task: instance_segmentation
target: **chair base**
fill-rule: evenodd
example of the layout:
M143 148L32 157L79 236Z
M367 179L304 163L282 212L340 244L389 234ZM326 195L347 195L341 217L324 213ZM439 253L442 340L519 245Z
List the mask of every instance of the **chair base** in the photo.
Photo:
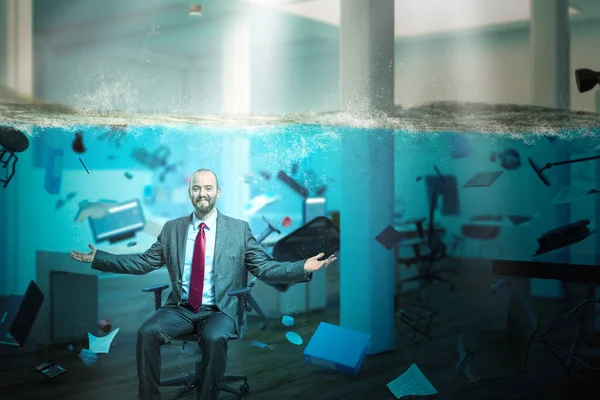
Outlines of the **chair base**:
M183 386L183 388L175 395L174 400L184 397L185 395L193 393L200 385L200 363L196 361L196 373L193 374L186 377L165 379L161 381L160 387L177 386ZM246 375L225 375L221 383L220 388L221 391L241 396L249 391L249 386ZM232 382L235 381L244 381L240 385L238 389L226 384L226 382Z
M428 284L437 281L447 284L449 287L450 291L454 291L454 283L451 281L441 276L441 274L446 273L459 274L455 267L447 267L438 269L427 268L417 276L399 281L398 288L401 289L403 284L410 282L418 281L422 281L423 284ZM419 298L421 290L423 289L422 285L419 291Z

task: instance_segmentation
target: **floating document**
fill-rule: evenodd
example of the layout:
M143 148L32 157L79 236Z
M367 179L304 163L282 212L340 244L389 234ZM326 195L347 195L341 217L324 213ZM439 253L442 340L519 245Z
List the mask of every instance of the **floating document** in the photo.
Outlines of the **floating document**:
M89 346L89 351L90 351L96 354L103 353L109 353L110 347L113 340L120 328L117 328L107 335L102 337L97 337L88 332Z
M503 216L499 216L492 218L486 219L485 216L478 216L472 217L468 224L475 226L500 227L509 227L520 226L525 224L529 221L537 217L540 214L536 214L532 216L528 216L510 215L505 218Z
M503 173L503 171L497 171L493 172L484 172L475 174L468 182L463 185L463 187L487 187L492 185Z
M377 235L375 239L381 244L388 250L393 249L401 240L403 235L390 225Z
M514 226L518 226L522 225L539 216L539 213L536 213L536 214L532 216L516 215L508 215L508 219L512 222Z
M552 203L559 204L564 204L573 202L579 200L587 195L596 194L600 193L600 191L596 189L586 190L588 189L575 189L567 186L563 186L556 195L552 201Z
M406 396L427 396L437 394L438 392L420 370L414 362L402 375L387 384L387 386L395 397L399 399Z
M75 217L75 222L82 222L88 220L88 218L96 219L104 217L109 214L109 210L115 206L118 202L111 200L100 200L96 202L90 202L86 200L79 202L79 209Z
M259 210L272 203L279 200L281 196L275 194L271 192L272 193L263 194L255 197L250 200L244 207L244 211L247 216L251 216L257 213Z

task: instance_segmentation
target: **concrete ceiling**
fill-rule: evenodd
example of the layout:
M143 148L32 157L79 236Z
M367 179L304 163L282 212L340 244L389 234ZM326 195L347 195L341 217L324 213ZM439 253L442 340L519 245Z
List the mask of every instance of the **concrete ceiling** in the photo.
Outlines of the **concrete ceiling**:
M58 53L79 51L99 47L138 50L146 49L174 57L195 59L220 52L225 34L231 30L240 17L247 17L254 33L253 46L293 45L331 40L337 41L338 29L333 26L241 0L202 0L203 15L199 17L190 16L188 12L190 2L178 0L105 0L101 1L83 0L36 0L34 4L35 38Z
M252 26L254 48L280 46L288 48L306 46L330 46L337 43L339 32L339 0L197 0L203 5L203 16L194 18L188 14L190 1L172 0L34 0L35 40L51 48L56 52L72 52L97 48L139 51L144 49L173 58L192 61L219 54L223 46L223 39L241 16L247 17ZM474 27L528 20L528 0L400 0L396 0L396 35L401 37ZM600 17L600 0L572 0L571 4L579 12L572 18L587 19Z

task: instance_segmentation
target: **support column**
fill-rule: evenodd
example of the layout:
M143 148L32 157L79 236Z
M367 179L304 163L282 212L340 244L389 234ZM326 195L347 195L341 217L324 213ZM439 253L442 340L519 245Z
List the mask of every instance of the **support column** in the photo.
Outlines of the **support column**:
M340 322L341 326L371 334L371 346L369 355L394 350L394 297L395 281L393 251L388 251L374 238L393 221L394 179L394 137L392 131L348 129L342 133L342 203L340 209L341 248L340 257ZM358 114L384 111L394 106L394 0L345 0L341 2L341 27L340 31L341 59L341 106L343 110Z
M25 95L33 95L33 46L33 23L32 0L0 0L0 83ZM28 279L35 274L35 265L23 265L19 256L19 246L24 244L19 242L23 226L19 223L19 214L25 210L20 210L19 195L26 186L25 182L19 175L18 171L6 188L0 188L3 192L0 196L0 283L0 294L20 293L25 291ZM27 169L29 157L23 153L18 155L19 159L16 168Z
M570 43L569 20L569 0L531 0L531 28L530 35L532 54L533 105L563 109L568 109L570 105ZM559 281L553 280L531 279L531 292L534 296L558 298L563 296L561 285ZM570 165L564 165L554 171L554 187L569 186L571 170ZM556 227L570 223L570 204L556 206L556 213L555 223ZM570 249L566 247L556 251L556 262L566 263L570 261ZM557 160L563 161L569 158L568 152L562 150L551 156Z
M225 38L222 56L222 113L227 114L243 115L251 113L251 71L250 26L247 16L241 14L235 21ZM247 220L246 216L243 212L243 207L249 199L249 188L242 178L250 172L250 147L249 138L241 136L237 131L225 134L221 140L222 146L221 169L219 173L220 183L223 189L222 197L219 202L221 211L232 217Z

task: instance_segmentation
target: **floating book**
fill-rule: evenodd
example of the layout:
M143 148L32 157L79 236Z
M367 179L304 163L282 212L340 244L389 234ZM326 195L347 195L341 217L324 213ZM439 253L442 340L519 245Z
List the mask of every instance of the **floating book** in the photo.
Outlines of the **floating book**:
M305 360L314 364L342 372L356 375L361 367L370 345L371 335L339 326L321 322L305 349L303 354Z

